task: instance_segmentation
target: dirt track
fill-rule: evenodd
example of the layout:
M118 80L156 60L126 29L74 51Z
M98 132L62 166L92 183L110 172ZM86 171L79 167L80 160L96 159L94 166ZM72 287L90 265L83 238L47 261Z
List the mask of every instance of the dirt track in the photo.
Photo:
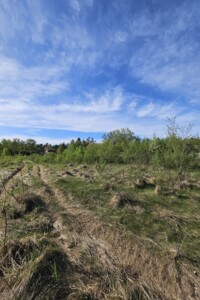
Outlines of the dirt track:
M108 274L112 274L111 277L118 274L118 284L125 282L125 289L122 283L121 291L127 289L132 290L137 286L142 294L146 295L146 299L198 299L198 294L197 289L200 288L198 280L193 273L188 273L192 270L187 270L188 266L183 266L177 269L174 257L166 254L164 260L161 260L145 249L146 247L146 241L135 236L129 232L117 229L108 224L103 223L90 211L84 208L74 199L70 195L67 197L63 195L61 191L57 188L49 177L45 168L40 166L40 174L41 178L52 191L56 201L60 204L70 217L74 226L71 235L74 245L87 250L91 256L94 256L94 260L99 260L99 264L106 269ZM66 240L68 233L63 226L61 237L63 243L67 248L70 246ZM187 277L188 276L193 279L194 284L192 286ZM129 296L124 293L124 299L129 299ZM79 259L78 256L73 259ZM123 299L123 291L121 296ZM76 251L71 251L75 253Z
M81 205L78 200L69 195L65 196L57 186L48 169L43 166L34 165L31 171L24 167L22 171L23 175L18 171L13 173L8 179L1 197L3 200L4 194L12 190L20 178L27 187L30 195L36 193L46 204L47 211L36 210L32 220L30 217L19 220L18 224L25 222L20 230L26 230L28 235L22 241L20 247L32 247L38 249L38 241L31 236L31 232L39 232L42 242L41 233L51 243L55 243L59 249L56 253L45 249L37 259L38 265L36 269L29 268L19 281L15 283L15 292L19 294L21 299L42 300L46 291L41 288L41 293L37 296L29 289L32 285L39 289L39 282L43 280L41 276L42 265L51 264L56 260L59 272L64 277L60 287L54 286L63 294L58 298L51 296L47 299L111 299L174 300L190 300L199 299L200 291L199 275L193 266L186 263L178 264L176 255L168 254L152 241L138 237L124 229L116 228L109 224L101 222L95 214ZM0 294L2 285L2 299L11 300L18 299L11 288L5 290L5 284L0 283ZM43 283L47 290L54 284L50 275L49 282ZM12 241L10 245L15 248L20 241ZM39 180L39 186L34 185L34 180ZM66 262L59 265L60 257ZM22 198L24 202L27 198L26 193ZM70 265L70 271L64 264ZM23 259L23 264L27 261Z

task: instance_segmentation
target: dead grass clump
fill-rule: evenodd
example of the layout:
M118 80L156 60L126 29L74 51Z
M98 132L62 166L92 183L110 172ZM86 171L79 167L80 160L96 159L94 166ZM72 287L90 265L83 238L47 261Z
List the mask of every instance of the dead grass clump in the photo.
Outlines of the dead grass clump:
M41 187L40 191L39 189L40 194L49 194L51 196L54 194L52 190L49 186L45 185L46 186Z
M181 181L175 184L175 189L178 190L185 190L198 189L200 186L198 183L187 181L189 180L184 180L182 181Z
M111 205L115 208L120 208L125 207L123 206L130 204L128 205L132 205L137 202L138 204L138 201L133 200L130 196L123 192L119 193L113 196L111 200Z
M17 198L17 201L25 206L25 210L24 213L31 213L34 209L38 208L42 210L43 210L47 207L46 206L45 202L40 198L41 197L35 194L25 193L21 195Z
M51 216L49 215L45 215L47 216L42 216L42 218L40 219L36 219L28 223L27 227L26 228L27 230L32 232L33 231L42 233L49 232L52 230L53 230L53 221Z
M156 178L148 176L145 176L144 179L145 183L150 186L155 186L157 182L156 179Z
M146 188L155 187L156 185L156 179L152 177L148 177L146 176L142 178L138 178L134 183L134 187L139 189L143 189Z
M154 191L156 195L161 195L163 190L161 186L162 185L156 185L155 190Z
M103 190L105 191L114 190L114 185L107 182L103 184Z
M73 178L74 174L69 171L65 171L61 173L61 175L68 176L72 176Z
M5 244L1 250L1 256L0 269L1 269L3 273L5 269L9 268L13 269L22 265L26 262L31 259L31 253L34 251L39 251L39 248L37 244L32 240L28 239L29 240L21 241L10 241Z
M137 206L134 206L134 212L136 215L140 215L140 214L144 213L144 208L139 205L135 205Z
M138 178L138 180L137 178L133 184L133 187L137 189L144 189L146 187L146 183L144 179L142 178Z
M167 189L169 190L165 189L162 189L164 188L160 185L156 185L155 188L154 192L156 195L171 196L175 195L176 194L176 190L172 189Z
M73 267L66 254L61 250L47 250L42 256L35 266L27 276L29 277L22 279L26 281L21 283L23 286L20 291L18 299L23 300L34 300L32 299L42 300L46 299L53 300L62 300L66 299L71 292L69 285L69 280L72 281L73 275Z
M85 173L80 172L78 175L78 177L81 177L86 179L90 179L90 175L89 175Z
M68 165L69 167L73 167L75 165L73 163L69 163Z

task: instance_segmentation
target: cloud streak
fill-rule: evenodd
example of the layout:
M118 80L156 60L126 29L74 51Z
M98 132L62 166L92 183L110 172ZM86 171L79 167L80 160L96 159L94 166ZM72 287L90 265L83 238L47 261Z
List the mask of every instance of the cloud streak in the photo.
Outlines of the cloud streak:
M138 32L136 25L135 26L137 35L141 35L145 34L146 38L143 47L140 47L132 57L130 62L130 66L134 75L140 78L141 83L148 84L163 91L173 92L178 94L188 101L192 101L192 100L200 97L200 80L198 75L200 70L200 57L198 49L199 48L199 44L196 39L196 33L197 27L200 27L200 23L196 16L200 13L200 5L195 2L193 4L183 3L179 8L173 8L166 13L158 11L155 16L155 20L152 25L150 19L150 15L144 13L140 18L142 21L141 28ZM137 20L135 24L140 24Z
M56 5L54 0L44 1L18 0L2 0L0 5L0 122L2 126L10 125L18 127L49 128L96 132L107 131L124 127L136 128L142 135L147 133L146 127L154 131L158 127L163 133L162 125L168 117L177 115L183 124L188 120L193 123L199 128L200 70L200 43L198 37L200 26L199 16L200 12L200 5L198 1L174 1L168 4L161 1L147 1L139 2L127 0L121 1L73 0L68 1L60 0Z

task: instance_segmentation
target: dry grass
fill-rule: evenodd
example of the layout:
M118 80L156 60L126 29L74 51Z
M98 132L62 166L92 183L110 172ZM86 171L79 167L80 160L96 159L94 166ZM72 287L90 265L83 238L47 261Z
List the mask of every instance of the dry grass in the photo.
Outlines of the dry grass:
M24 214L17 219L12 218L12 225L23 219L26 225L26 236L17 240L10 240L1 248L0 277L0 286L1 300L12 300L79 299L100 299L170 300L195 300L200 298L200 289L199 270L193 261L186 257L182 251L185 241L183 239L183 244L171 251L151 238L137 235L130 231L124 226L114 226L107 222L102 222L93 212L82 206L76 198L62 192L53 182L44 168L34 167L31 174L27 179L27 183L30 188L27 192L17 196L17 202L23 209ZM108 204L108 209L123 211L130 208L132 213L136 212L133 208L138 207L144 210L142 197L130 197L129 193L119 191L117 185L116 190L109 189L105 191L112 199ZM191 220L187 216L176 213L167 208L161 214L159 210L153 214L173 226L182 226ZM145 183L145 190L154 186L155 180L149 176L149 181Z
M33 265L24 277L23 275L23 279L17 287L16 290L17 295L17 299L24 300L30 299L31 300L58 299L62 300L67 298L70 293L69 283L68 282L72 272L72 267L66 255L63 251L57 250L47 250L39 257L34 266Z
M37 195L32 193L24 193L26 194L22 194L17 197L17 202L24 205L25 208L24 213L31 213L34 209L39 208L40 210L44 210L46 209L46 205L44 201Z

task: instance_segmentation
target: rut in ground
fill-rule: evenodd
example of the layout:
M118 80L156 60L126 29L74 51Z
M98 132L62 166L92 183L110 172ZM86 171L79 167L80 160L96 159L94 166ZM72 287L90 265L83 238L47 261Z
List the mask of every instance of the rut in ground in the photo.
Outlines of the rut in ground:
M8 300L44 300L47 294L48 300L82 299L91 299L102 300L107 299L164 300L194 300L200 298L199 276L193 266L187 262L180 263L177 256L168 253L158 245L151 240L141 238L126 230L101 221L94 213L81 205L78 200L70 195L65 195L58 187L46 168L42 166L33 165L33 169L23 168L23 176L19 170L13 173L8 179L1 197L1 201L7 193L12 193L17 180L22 180L24 187L27 183L28 192L21 195L16 199L11 196L13 203L18 200L24 208L24 214L17 221L9 220L11 228L15 229L18 225L23 237L16 240L9 239L0 251L4 260L0 260L0 287L1 299ZM13 284L8 286L6 276L10 275L9 282ZM19 227L24 221L25 227ZM18 276L11 277L17 272Z
M122 230L115 228L109 224L103 223L91 212L78 203L77 199L74 199L71 195L65 196L55 185L45 168L41 166L38 173L39 175L51 192L55 201L63 208L63 212L65 212L70 220L70 228L62 226L62 222L57 224L60 229L60 239L67 252L69 252L71 257L74 261L80 260L80 251L85 250L91 259L95 261L95 267L103 270L107 275L107 281L110 282L110 288L116 291L120 297L115 299L140 299L137 295L137 291L143 295L141 299L198 299L200 287L199 279L195 274L193 267L186 264L178 265L175 257L159 248L159 252L163 252L164 259L152 252L151 249L146 249L147 244L146 240L136 236L126 230ZM136 298L132 298L132 291L136 291ZM105 277L102 280L105 286ZM155 250L155 244L151 248ZM73 252L68 250L73 248ZM84 261L85 265L88 262Z

